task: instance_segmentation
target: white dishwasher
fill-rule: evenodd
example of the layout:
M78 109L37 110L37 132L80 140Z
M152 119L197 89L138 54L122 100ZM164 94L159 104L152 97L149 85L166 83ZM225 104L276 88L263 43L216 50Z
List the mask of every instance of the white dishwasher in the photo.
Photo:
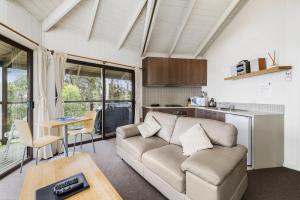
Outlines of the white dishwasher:
M247 161L247 165L252 165L252 118L250 117L237 115L231 114L226 114L225 117L225 122L228 123L232 124L237 128L238 132L237 143L245 146L248 148Z

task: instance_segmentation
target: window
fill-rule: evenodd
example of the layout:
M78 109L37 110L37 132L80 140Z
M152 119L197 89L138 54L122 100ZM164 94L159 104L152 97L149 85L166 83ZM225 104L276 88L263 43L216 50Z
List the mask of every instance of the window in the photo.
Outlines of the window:
M32 107L27 106L32 104L32 61L33 55L32 50L26 48L0 35L0 111L1 109L0 121L0 177L17 167L22 159L22 157L24 146L19 143L20 133L15 132L14 124L14 120L27 120L32 128ZM27 158L31 158L30 151L27 151Z

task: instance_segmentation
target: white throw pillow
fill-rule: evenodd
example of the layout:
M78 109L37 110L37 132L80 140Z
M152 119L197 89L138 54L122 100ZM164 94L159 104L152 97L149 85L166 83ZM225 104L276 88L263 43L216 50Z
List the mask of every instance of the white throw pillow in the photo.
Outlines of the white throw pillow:
M151 116L152 117L147 118L147 120L142 124L138 126L137 127L141 134L144 138L150 137L156 134L161 128L160 124Z
M196 124L179 137L179 139L182 145L183 149L183 155L188 156L189 156L198 151L206 149L213 148L213 146L210 141L210 140L207 136L204 130L201 126L200 124Z

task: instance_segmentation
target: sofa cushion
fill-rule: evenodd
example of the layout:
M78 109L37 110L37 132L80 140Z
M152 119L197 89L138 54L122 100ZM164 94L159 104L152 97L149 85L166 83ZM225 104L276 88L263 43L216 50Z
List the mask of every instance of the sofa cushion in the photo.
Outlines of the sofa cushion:
M183 154L186 156L190 156L196 152L202 150L206 149L213 148L213 145L211 143L204 130L199 123L195 125L189 129L183 134L179 137L181 144L182 142Z
M187 157L182 154L182 149L180 146L174 145L166 145L166 146L148 151L142 155L142 162L144 165L146 167L161 178L179 192L184 192L185 190L185 175L181 169L181 165L182 163Z
M216 146L212 149L208 149L197 152L187 159L182 163L181 167L183 171L188 171L199 177L205 181L211 184L216 185L220 185L224 180L234 169L246 156L248 150L244 146L240 145L230 148L226 147Z
M134 136L136 137L132 137L125 139L121 140L118 145L126 152L138 160L141 161L141 157L143 153L152 149L161 147L168 144L167 142L162 139L158 137L143 138L142 136Z
M153 118L155 117L148 117L146 121L142 124L138 126L137 127L139 131L144 138L146 138L150 137L154 135L159 131L161 127L159 123Z
M170 143L181 145L181 143L179 140L180 135L181 135L196 124L199 123L205 131L210 140L212 144L219 145L227 147L231 147L236 145L237 139L237 130L235 126L231 124L226 123L219 121L209 119L195 118L185 117L181 117L179 118L178 118L171 138Z
M177 116L175 115L165 113L157 112L153 112L151 111L147 113L145 120L146 122L147 118L148 118L152 116L157 120L161 127L161 128L157 134L157 136L163 139L168 142L170 142L171 137L174 129L177 118Z

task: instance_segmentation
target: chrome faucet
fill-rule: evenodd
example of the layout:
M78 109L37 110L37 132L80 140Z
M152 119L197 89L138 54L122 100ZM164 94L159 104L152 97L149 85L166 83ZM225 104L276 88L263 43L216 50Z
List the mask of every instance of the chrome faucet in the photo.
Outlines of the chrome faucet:
M235 107L235 105L234 104L230 104L229 107L230 112L234 111Z

